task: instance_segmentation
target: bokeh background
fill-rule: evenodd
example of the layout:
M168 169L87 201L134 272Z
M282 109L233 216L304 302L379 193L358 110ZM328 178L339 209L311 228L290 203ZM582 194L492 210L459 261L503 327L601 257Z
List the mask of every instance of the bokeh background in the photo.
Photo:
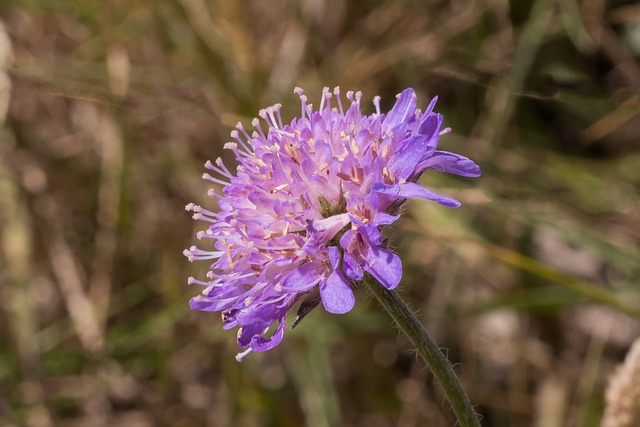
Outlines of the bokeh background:
M189 264L180 252L194 243L198 225L183 208L191 201L216 209L200 176L206 159L231 158L221 150L237 120L248 125L259 109L280 101L288 119L300 110L293 88L301 85L311 99L319 99L323 85L363 91L366 101L379 94L386 109L404 87L415 87L423 108L434 95L452 133L442 138L440 148L469 156L481 165L484 175L474 180L431 173L422 177L424 185L461 200L464 206L454 211L429 202L413 201L388 235L404 262L405 276L400 291L453 363L485 426L599 426L609 377L640 333L640 8L635 1L573 0L300 0L108 0L4 0L0 5L0 420L2 426L367 426L453 426L455 421L441 392L406 340L364 288L358 290L355 310L341 317L315 310L274 350L235 362L235 332L222 330L218 314L188 311L188 300L200 290L186 285L187 276L205 274L207 263Z

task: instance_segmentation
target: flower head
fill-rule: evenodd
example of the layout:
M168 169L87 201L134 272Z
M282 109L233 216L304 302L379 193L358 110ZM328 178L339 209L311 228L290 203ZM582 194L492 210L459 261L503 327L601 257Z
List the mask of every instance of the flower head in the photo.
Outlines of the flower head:
M219 212L209 211L191 203L185 208L194 212L194 218L210 224L196 236L200 239L213 239L212 250L193 247L183 252L191 260L213 260L205 282L191 277L188 282L205 286L203 293L191 300L191 309L221 312L225 330L239 325L238 344L245 350L236 357L239 361L250 351L265 351L281 343L284 331L286 314L299 302L299 319L320 302L329 313L347 313L356 303L352 288L367 272L388 289L396 287L403 275L400 258L385 247L380 229L398 220L400 206L408 199L416 197L434 201L448 207L459 207L458 201L426 189L416 182L421 174L428 169L471 177L480 176L480 168L466 157L436 149L440 135L450 131L442 128L443 116L433 112L435 97L424 112L416 108L417 97L413 88L403 91L388 114L380 113L379 97L374 98L375 113L367 116L361 112L361 93L346 92L349 105L343 107L339 88L334 89L337 106L332 108L332 93L325 87L318 110L314 109L300 87L294 90L301 100L301 116L284 125L279 103L258 113L269 128L265 133L258 119L253 120L254 131L250 134L239 122L225 148L234 152L238 165L233 174L220 159L205 164L216 176L205 173L203 178L223 186L221 194L211 188L208 195L218 200ZM275 332L268 332L277 321Z

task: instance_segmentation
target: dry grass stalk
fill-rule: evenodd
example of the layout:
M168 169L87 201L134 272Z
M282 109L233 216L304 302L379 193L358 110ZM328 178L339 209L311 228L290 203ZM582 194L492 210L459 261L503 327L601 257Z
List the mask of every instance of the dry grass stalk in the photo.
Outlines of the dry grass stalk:
M4 122L8 112L11 89L11 82L7 70L11 67L13 60L13 55L11 47L11 43L2 21L0 21L0 125Z
M624 363L618 367L615 373L610 380L605 396L606 400L606 407L601 426L604 427L631 427L640 425L640 338L637 338L626 358Z

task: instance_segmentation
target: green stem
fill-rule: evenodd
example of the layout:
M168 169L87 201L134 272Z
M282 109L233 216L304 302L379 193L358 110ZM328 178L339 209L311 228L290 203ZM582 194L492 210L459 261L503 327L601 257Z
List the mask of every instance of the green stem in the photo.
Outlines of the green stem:
M371 276L367 276L365 280L377 299L411 341L442 387L446 396L449 401L461 427L479 427L480 423L467 396L462 388L450 362L431 339L422 324L395 291L386 289Z

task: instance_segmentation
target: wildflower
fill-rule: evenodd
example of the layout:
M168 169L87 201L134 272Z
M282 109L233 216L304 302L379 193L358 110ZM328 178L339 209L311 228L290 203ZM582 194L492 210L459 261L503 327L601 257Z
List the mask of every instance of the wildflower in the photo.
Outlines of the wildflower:
M471 177L480 176L480 168L466 157L436 149L440 135L451 131L442 128L443 116L433 112L435 97L423 113L416 108L417 97L413 88L403 91L387 115L380 113L380 97L374 97L375 114L366 115L361 112L361 92L347 92L348 108L343 107L339 87L333 90L337 107L331 107L332 93L324 87L319 108L315 110L299 87L294 90L301 100L301 116L284 125L278 104L258 112L268 126L266 134L256 118L252 123L255 130L250 134L239 122L225 147L235 154L238 164L235 174L219 159L204 166L216 175L205 173L202 178L223 186L221 194L212 189L207 194L218 200L219 212L213 212L191 203L185 209L194 212L194 218L209 223L209 227L196 235L200 239L213 239L213 250L192 247L183 253L191 260L213 260L205 281L189 278L189 282L205 286L203 293L190 301L191 309L221 312L225 330L239 326L238 345L245 350L236 357L239 361L251 351L265 351L279 344L283 338L286 314L300 302L297 321L320 302L328 312L341 314L351 310L355 302L353 287L368 273L388 289L396 288L402 276L402 265L398 256L386 248L380 229L399 219L399 208L409 198L423 198L450 207L459 207L458 201L422 187L416 181L428 169ZM277 321L275 332L268 332Z

